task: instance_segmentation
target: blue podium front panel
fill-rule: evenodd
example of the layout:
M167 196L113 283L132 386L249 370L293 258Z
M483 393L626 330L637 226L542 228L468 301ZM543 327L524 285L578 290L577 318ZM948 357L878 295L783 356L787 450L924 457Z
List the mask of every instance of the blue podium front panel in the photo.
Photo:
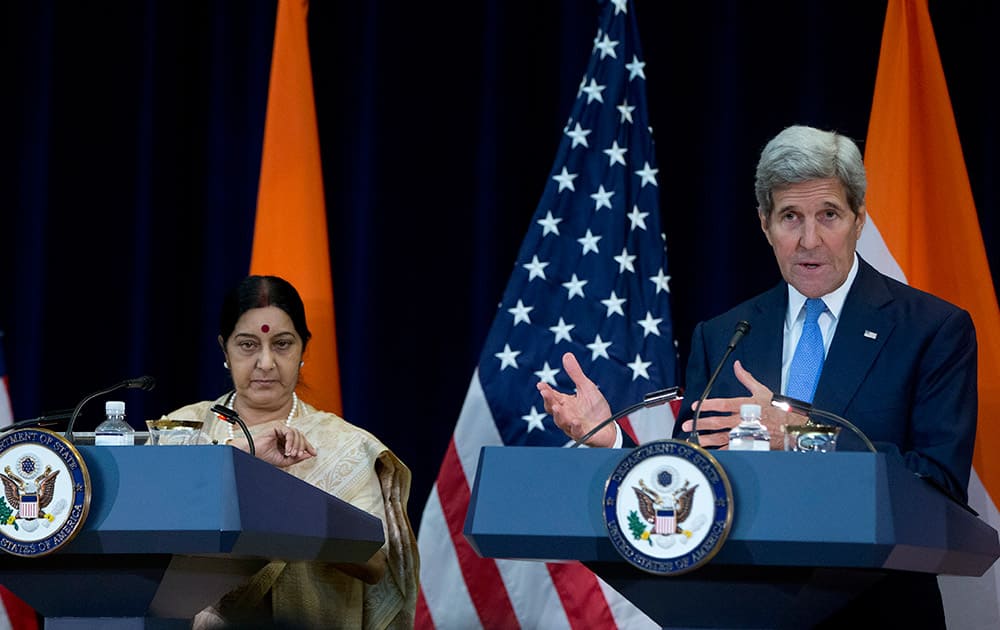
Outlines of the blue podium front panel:
M365 562L384 544L381 520L248 454L228 446L207 445L201 446L78 446L89 473L92 488L88 516L74 538L54 553L34 558L0 555L0 581L49 620L103 618L145 620L188 619L273 559L337 562Z
M365 561L385 542L379 519L237 449L220 445L156 447L148 446L114 447L83 446L79 448L91 474L92 496L90 511L82 530L66 549L67 553L134 553L205 554L217 553L296 560Z
M982 575L1000 555L997 531L883 454L860 452L815 453L718 451L714 453L730 480L734 497L734 520L729 536L711 564L734 565L883 568L958 575ZM529 447L483 447L464 531L472 546L484 557L545 560L620 561L620 556L608 540L601 506L607 479L627 451L619 449L576 449Z

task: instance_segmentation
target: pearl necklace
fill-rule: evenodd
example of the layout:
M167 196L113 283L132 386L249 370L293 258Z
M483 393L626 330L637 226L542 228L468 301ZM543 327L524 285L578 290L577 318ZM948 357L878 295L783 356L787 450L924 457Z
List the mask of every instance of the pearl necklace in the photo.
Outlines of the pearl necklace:
M293 391L292 395L293 403L285 421L285 426L291 426L292 419L297 413L299 405L299 400L296 393ZM235 409L236 392L234 391L229 398L226 405L231 409ZM229 441L235 438L233 424L228 424L227 428Z

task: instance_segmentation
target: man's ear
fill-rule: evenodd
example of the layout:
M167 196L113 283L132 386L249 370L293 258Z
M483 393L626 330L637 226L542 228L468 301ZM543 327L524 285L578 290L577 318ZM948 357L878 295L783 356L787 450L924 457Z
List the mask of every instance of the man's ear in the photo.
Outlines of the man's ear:
M761 229L765 236L769 244L773 245L771 242L770 235L768 229L768 225L769 223L768 218L758 207L758 214L760 222Z
M859 208L856 217L857 226L856 227L856 238L860 238L862 232L867 220L867 212L866 207L863 203Z

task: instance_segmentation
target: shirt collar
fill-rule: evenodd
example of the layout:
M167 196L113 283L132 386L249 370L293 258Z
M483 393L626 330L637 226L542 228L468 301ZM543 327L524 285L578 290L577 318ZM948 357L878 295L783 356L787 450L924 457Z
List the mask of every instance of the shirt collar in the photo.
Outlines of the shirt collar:
M824 302L828 311L832 316L834 320L838 320L848 293L856 277L859 267L858 257L855 252L853 263L845 282L832 292L820 297ZM788 310L786 314L786 327L790 328L795 322L801 312L807 298L791 285L788 283Z

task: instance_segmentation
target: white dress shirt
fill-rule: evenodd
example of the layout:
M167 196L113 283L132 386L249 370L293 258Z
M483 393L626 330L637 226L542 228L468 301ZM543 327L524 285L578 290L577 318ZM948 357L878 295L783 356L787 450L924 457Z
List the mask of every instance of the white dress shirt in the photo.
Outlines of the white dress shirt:
M785 393L788 381L789 370L797 344L801 335L805 317L805 303L807 298L792 286L788 284L788 308L785 319L783 342L781 377L781 394ZM824 357L828 352L848 293L856 277L859 267L857 255L855 255L853 264L844 283L834 291L821 297L826 307L825 311L819 315L818 323L824 342Z
M788 284L788 308L786 313L783 337L781 380L781 393L784 394L787 386L788 375L795 348L801 335L805 317L804 306L807 298L792 286ZM818 322L824 342L824 355L828 352L848 293L857 275L859 264L856 253L852 266L844 283L834 291L821 297L827 308L820 316ZM620 426L615 422L616 438L612 448L622 448L623 438Z

